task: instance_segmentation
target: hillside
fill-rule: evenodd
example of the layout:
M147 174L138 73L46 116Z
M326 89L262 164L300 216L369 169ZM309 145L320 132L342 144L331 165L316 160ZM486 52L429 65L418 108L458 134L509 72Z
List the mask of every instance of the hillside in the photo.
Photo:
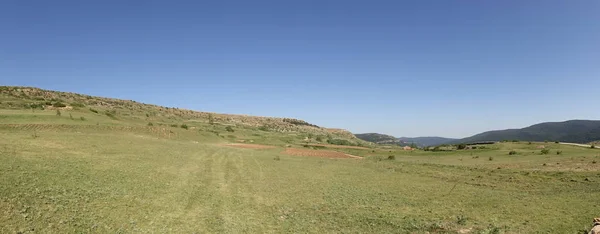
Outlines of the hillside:
M570 121L558 122L550 122L542 123L519 129L513 129L490 131L479 134L452 142L453 143L463 143L483 141L521 140L522 141L554 141L578 143L588 143L594 141L600 140L600 121L596 120L568 120Z
M403 143L396 138L396 137L384 134L374 133L364 133L360 134L355 134L356 137L365 141L371 142L379 144L401 144Z
M183 122L209 122L224 125L240 126L281 133L304 133L330 139L342 139L349 144L361 145L366 143L345 130L320 127L302 120L290 118L266 117L230 114L223 114L197 111L171 107L166 107L142 103L131 100L125 100L102 97L98 97L74 93L46 90L38 88L26 87L0 86L0 109L29 110L42 110L49 109L70 110L82 112L92 112L104 114L108 117L124 121L146 121L144 123L152 122L158 125L164 125L179 124Z

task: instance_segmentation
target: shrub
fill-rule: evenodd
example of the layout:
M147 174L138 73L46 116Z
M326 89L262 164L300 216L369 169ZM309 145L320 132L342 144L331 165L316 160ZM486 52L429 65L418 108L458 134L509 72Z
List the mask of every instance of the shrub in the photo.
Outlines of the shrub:
M548 149L543 149L540 151L542 152L540 153L545 155L549 153L551 151Z
M493 161L494 158L491 156L488 158L489 161Z
M316 141L321 142L323 141L323 138L321 136L317 136L315 139Z
M515 155L518 153L516 151L512 150L509 152L509 155Z
M147 116L145 117L150 117L148 113L144 114Z
M457 147L457 149L461 150L466 148L466 145L464 144L459 144Z
M519 140L512 140L512 142L519 142Z
M529 143L528 141L528 145L531 145L532 144L531 140Z
M179 126L176 124L171 124L170 127L175 127L175 128Z
M328 138L327 143L337 145L353 145L352 142L349 141L344 139L329 139Z
M72 121L74 119L71 113L69 113L69 116Z
M76 103L78 102L74 103L69 104L73 107L77 107L82 108L86 106L82 103Z
M59 116L61 116L62 115L60 111L60 110L57 109L56 111L56 115Z
M188 129L189 127L185 124L181 124L181 126L180 127L184 129Z
M114 111L112 112L107 111L106 113L105 111L105 115L112 119L117 119L114 113Z
M562 151L558 150L556 152L557 155L561 155L562 153Z
M89 108L90 111L97 114L99 113L98 110L92 109L94 108Z
M269 127L266 125L262 125L264 126L260 126L258 129L262 131L269 131Z
M81 116L83 117L80 117L81 122L82 121L85 121L86 120L85 117Z
M212 114L209 114L208 117L209 124L212 124L210 125L214 124L214 118Z
M555 141L556 144L559 144L559 141Z
M395 155L389 155L387 159L390 160L395 160Z
M230 126L228 126L224 129L229 132L234 132L235 130Z
M457 218L457 224L462 225L466 225L468 218L466 216L462 215L459 215L455 218Z
M592 150L593 148L597 148L596 147L595 145L591 145Z
M273 158L275 161L280 161L280 156L278 155Z
M63 103L59 102L55 102L55 103L51 105L54 107L58 107L56 108L65 107L67 106Z
M153 126L153 123L150 122L146 125L149 126Z

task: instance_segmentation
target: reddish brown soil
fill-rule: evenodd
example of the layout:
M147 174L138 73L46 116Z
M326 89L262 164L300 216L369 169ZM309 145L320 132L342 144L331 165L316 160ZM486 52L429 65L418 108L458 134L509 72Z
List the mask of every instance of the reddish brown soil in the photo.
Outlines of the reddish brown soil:
M340 152L335 151L319 150L304 149L296 148L286 148L284 152L283 153L296 156L307 156L314 157L335 158L362 158L360 157L351 155Z
M257 149L266 149L277 148L274 146L265 145L255 144L251 144L235 143L232 143L228 144L224 144L227 146L240 148Z
M306 145L313 146L320 146L330 148L341 148L358 149L369 149L369 148L357 146L338 145L324 144L308 144Z

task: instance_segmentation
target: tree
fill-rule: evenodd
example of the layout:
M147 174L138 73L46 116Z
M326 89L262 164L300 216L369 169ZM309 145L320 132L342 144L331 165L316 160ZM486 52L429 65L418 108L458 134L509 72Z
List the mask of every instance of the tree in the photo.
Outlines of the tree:
M213 115L209 113L208 116L208 118L209 124L213 125L214 123L214 119Z
M466 148L466 144L459 144L457 147L457 149L461 150Z

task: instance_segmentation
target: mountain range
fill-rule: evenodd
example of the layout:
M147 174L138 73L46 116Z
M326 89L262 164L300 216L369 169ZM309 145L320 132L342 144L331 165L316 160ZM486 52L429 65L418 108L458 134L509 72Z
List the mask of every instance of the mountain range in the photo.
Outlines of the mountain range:
M418 146L428 146L444 144L457 140L458 139L439 137L403 137L397 138L393 136L384 134L374 133L365 133L361 134L355 134L356 137L363 140L380 144L393 144L403 146L410 145L414 144Z
M528 141L555 141L577 143L587 143L600 140L600 120L570 120L562 122L546 122L519 129L512 129L488 131L468 137L460 139L456 139L439 137L413 137L415 138L403 137L398 138L388 135L375 133L355 134L359 139L371 142L382 144L386 144L409 145L413 143L419 146L429 146L445 144L474 143L472 142L491 141L513 140Z

